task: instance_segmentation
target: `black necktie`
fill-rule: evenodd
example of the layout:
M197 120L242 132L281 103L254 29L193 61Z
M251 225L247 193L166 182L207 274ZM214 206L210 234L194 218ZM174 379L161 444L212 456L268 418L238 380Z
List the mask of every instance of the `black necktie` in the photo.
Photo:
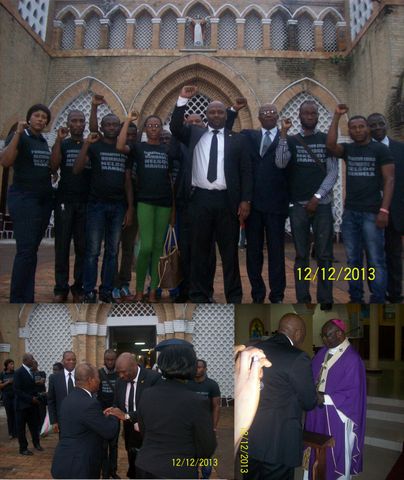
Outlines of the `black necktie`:
M213 135L212 138L209 157L209 163L208 167L207 178L210 183L213 183L217 178L217 168L218 146L218 142L217 135L219 132L219 130L212 130Z
M128 412L133 412L134 410L134 386L135 382L133 381L132 380L129 393L128 404Z
M71 372L69 372L68 375L69 376L68 381L68 394L71 393L74 387L73 381L72 379Z

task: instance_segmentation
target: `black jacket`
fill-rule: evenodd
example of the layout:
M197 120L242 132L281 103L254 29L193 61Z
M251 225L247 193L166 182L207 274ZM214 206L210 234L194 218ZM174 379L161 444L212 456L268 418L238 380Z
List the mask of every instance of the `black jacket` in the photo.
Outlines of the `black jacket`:
M92 478L100 478L104 439L111 440L118 433L119 422L114 416L104 416L100 403L81 388L75 388L62 402L59 421L61 426L61 435L53 459L51 471L53 478L81 479Z
M396 141L390 138L389 139L389 149L393 156L395 164L395 184L392 202L390 207L391 217L395 229L404 235L404 143Z
M225 129L224 134L224 172L227 188L229 202L233 212L237 213L239 205L241 201L251 201L252 195L252 179L251 164L245 144L244 139L240 134L233 133ZM184 198L190 198L192 190L192 166L194 149L202 136L206 132L205 128L195 126L184 125L183 122L186 106L180 107L176 106L173 112L170 125L171 132L176 138L188 147L188 155L185 160L187 163L184 175Z
M16 370L14 374L14 380L13 384L16 406L16 410L23 410L31 407L35 404L32 403L33 397L37 397L38 395L37 387L33 378L27 371L24 366L22 366Z
M261 157L260 152L262 137L262 131L261 130L244 130L240 133L245 136L247 141L248 149L251 160L253 176L253 186L252 207L261 212L267 212L288 216L288 210L289 200L288 191L288 182L287 175L288 169L280 169L276 166L275 161L276 148L279 141L279 130L263 157Z
M269 339L254 346L263 350L268 358L272 363L272 367L264 369L263 380L264 387L261 393L258 409L248 435L249 445L249 455L256 460L293 467L301 465L303 445L302 436L302 412L313 409L316 405L316 392L312 374L310 359L306 353L292 346L288 338L282 334L277 334Z
M140 430L144 436L143 444L138 454L136 465L145 471L151 473L159 478L198 478L197 464L183 463L174 466L175 459L207 459L214 453L216 442L209 402L196 393L189 390L186 384L175 380L165 380L155 387L144 392L138 410Z
M63 399L67 396L67 392L66 379L63 371L55 374L50 375L49 379L48 400L48 407L50 420L50 424L59 423L60 412Z
M128 450L132 448L139 448L142 442L142 438L139 432L134 431L134 423L138 423L138 414L137 410L141 398L145 390L159 382L161 378L160 374L152 370L139 367L140 372L137 384L135 397L136 405L135 404L136 411L128 412L131 419L123 422L125 441L125 448ZM124 412L126 412L125 405L125 401L127 382L118 378L115 387L114 405Z

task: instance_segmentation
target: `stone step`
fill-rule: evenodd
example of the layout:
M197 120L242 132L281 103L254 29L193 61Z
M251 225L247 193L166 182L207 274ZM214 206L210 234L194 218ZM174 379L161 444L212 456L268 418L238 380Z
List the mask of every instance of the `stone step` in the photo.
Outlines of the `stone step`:
M392 406L388 411L384 407L378 408L374 408L373 405L371 409L367 408L367 418L370 419L382 420L390 422L399 423L404 423L404 410L394 411Z
M367 396L367 404L372 406L375 405L391 407L396 407L403 408L404 410L404 400L391 398L379 397L371 396Z
M396 451L401 452L402 450L404 438L404 429L401 424L399 424L389 421L378 419L368 418L367 422L365 438L365 444Z

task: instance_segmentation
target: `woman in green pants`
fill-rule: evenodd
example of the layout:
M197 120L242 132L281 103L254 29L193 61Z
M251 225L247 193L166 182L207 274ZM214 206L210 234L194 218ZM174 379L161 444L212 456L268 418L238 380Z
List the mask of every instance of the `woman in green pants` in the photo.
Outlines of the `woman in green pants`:
M171 216L173 198L170 176L170 169L166 146L160 144L160 137L162 130L162 122L160 118L154 115L147 117L144 123L144 128L147 138L147 142L138 143L130 147L124 145L128 125L134 118L131 114L125 121L118 138L117 149L132 156L134 163L133 169L136 174L137 184L136 199L140 241L140 248L137 259L136 268L136 291L135 302L143 299L146 276L150 266L151 279L150 284L149 302L156 302L156 291L159 283L158 270L159 259L162 253L166 230Z

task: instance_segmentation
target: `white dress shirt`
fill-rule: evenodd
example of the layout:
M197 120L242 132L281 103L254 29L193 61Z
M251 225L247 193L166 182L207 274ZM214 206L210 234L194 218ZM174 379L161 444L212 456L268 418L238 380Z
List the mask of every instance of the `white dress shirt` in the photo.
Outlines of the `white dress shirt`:
M134 411L136 411L136 394L137 384L140 373L140 367L138 367L138 371L136 376L134 380L134 395L133 399ZM126 412L128 412L129 402L129 395L131 386L131 382L128 382L127 384L125 398L125 408Z
M68 391L68 385L69 373L71 373L71 377L73 382L73 386L75 387L75 368L73 371L69 372L68 370L64 369L65 380L66 388L67 393Z

